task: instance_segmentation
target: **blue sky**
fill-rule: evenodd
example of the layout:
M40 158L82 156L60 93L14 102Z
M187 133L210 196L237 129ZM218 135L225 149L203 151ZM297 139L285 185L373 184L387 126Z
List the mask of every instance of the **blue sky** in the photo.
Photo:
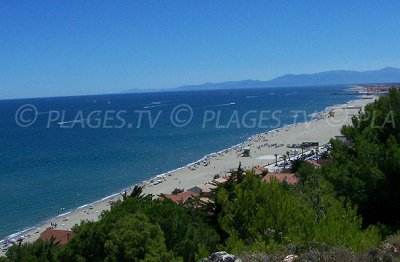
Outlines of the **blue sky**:
M252 79L267 80L286 73L308 73L336 69L350 69L361 70L376 69L388 66L400 67L400 1L202 1L138 1L11 1L0 1L0 98L33 97L109 93L135 88L168 88L182 85L231 80Z

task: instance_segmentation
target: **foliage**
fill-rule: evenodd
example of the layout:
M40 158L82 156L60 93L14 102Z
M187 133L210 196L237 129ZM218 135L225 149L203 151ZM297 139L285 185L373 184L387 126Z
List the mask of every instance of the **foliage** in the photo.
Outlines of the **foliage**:
M333 159L332 163L325 168L324 173L325 178L333 185L338 195L346 198L353 203L357 205L366 225L381 223L397 228L399 227L400 209L400 172L400 90L392 89L387 97L383 97L373 103L366 106L365 111L358 117L353 117L353 125L343 127L342 132L351 142L350 146L333 139L331 155Z
M297 158L299 159L295 159L291 161L291 172L296 173L300 167L305 161L301 158Z
M60 248L53 238L48 241L43 241L39 239L39 240L33 243L25 243L21 245L15 245L10 248L7 252L7 260L3 261L13 261L17 262L21 261L42 262L48 262L57 261L57 257L59 252L60 252Z
M167 258L171 255L165 251L170 250L174 256L183 258L186 261L192 261L199 251L204 252L204 250L211 252L218 241L218 235L202 221L200 217L191 215L185 208L168 200L164 201L154 201L147 199L132 198L132 197L118 204L109 212L104 213L102 219L98 222L90 222L82 223L79 227L75 228L76 235L70 243L64 253L66 257L82 257L94 261L99 260L95 257L103 258L108 256L111 250L118 250L118 245L124 243L130 243L129 248L136 249L135 242L127 242L125 238L112 239L120 235L116 228L128 228L132 226L131 235L126 235L132 237L139 236L139 232L132 231L139 223L127 222L128 219L132 220L132 214L137 214L146 225L156 225L157 227L146 233L148 238L155 238L157 234L163 236L157 240L158 245L166 245L161 251ZM119 256L114 256L121 262L123 258L132 259L130 255L122 251L118 251ZM152 248L142 251L146 254L149 254ZM144 244L146 239L134 241ZM154 246L150 242L149 247ZM155 235L150 235L151 231Z
M357 215L355 210L339 201L332 196L327 195L321 198L324 208L323 214L318 221L319 211L309 199L310 195L306 192L296 192L275 181L268 183L263 183L255 175L247 174L243 182L234 187L235 198L229 197L229 193L224 188L217 193L217 202L222 205L222 211L219 217L220 227L228 233L229 237L226 241L226 248L231 252L240 252L245 250L266 251L276 250L289 243L298 244L305 242L321 242L336 245L345 245L358 251L376 245L379 240L377 232L372 228L365 231L361 231L361 220Z

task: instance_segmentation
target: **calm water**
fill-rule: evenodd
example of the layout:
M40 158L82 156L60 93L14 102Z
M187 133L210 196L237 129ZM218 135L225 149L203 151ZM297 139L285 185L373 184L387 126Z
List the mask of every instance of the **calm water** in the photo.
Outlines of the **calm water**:
M261 116L250 112L243 123L242 118L247 111L280 110L275 116L281 120L280 125L294 123L294 110L305 110L308 114L323 110L330 105L344 103L355 98L354 94L345 91L344 87L328 87L286 88L153 93L145 94L127 94L0 101L0 204L1 208L0 239L12 233L37 224L56 215L97 200L141 181L198 160L205 155L242 142L251 135L276 128L277 121L272 118L272 113L263 115L272 119L262 121L262 128L252 128L251 117ZM37 120L32 126L23 128L15 123L17 109L26 104L31 104L37 109L38 115L26 113L24 120L37 116ZM183 127L176 127L171 120L171 113L177 113L176 123L190 118L190 111L179 111L176 105L187 104L192 108L193 117L190 123ZM91 111L100 111L91 115L89 128L88 116ZM150 114L155 125L151 128L149 118ZM304 121L304 117L300 115L297 121ZM240 123L234 122L238 115ZM205 113L207 122L203 126Z

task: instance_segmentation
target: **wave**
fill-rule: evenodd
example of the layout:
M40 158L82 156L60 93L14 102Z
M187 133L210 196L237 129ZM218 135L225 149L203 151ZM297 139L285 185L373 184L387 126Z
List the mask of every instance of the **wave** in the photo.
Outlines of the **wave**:
M290 96L299 94L296 92L292 92L294 93L289 93L283 94L286 96Z
M72 210L71 210L69 211L68 211L64 213L60 214L56 216L57 218L65 216L72 213Z
M161 105L157 105L145 106L143 107L144 109L155 108L163 106L167 106L165 105L163 105L159 104Z
M101 120L101 118L100 117L92 116L94 117L89 117L85 119L77 119L69 121L62 121L58 122L58 125L63 125L73 123L89 123L87 122L93 119L94 120Z
M51 112L49 111L47 112L37 112L36 115L48 114Z
M58 122L59 125L63 125L71 123L79 123L84 121L88 119L83 119L85 120L80 120L66 121L62 121Z
M211 107L221 107L234 105L237 103L233 102L230 102L232 103L227 103L214 105L208 106Z
M161 107L170 105L172 104L163 104L163 102L168 102L166 101L156 101L154 102L149 103L151 104L147 104L142 108L147 109Z

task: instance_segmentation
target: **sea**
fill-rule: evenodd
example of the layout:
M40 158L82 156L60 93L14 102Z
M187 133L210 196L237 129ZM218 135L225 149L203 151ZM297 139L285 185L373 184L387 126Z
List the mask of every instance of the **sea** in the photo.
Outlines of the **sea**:
M356 99L358 95L345 86L323 86L319 87L298 87L166 92L65 97L6 100L0 100L0 240L16 232L33 227L51 218L121 191L140 182L197 161L206 155L241 143L254 134L265 132L287 125L312 119L312 114L324 110L329 106L340 104Z

